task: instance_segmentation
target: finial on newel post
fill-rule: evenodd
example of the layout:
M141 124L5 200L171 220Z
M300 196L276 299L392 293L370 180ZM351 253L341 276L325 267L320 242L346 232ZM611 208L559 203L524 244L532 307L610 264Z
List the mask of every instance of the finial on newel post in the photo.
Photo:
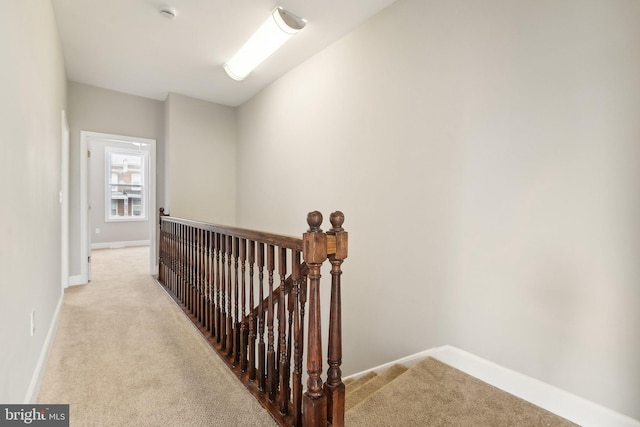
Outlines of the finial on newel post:
M327 256L327 236L320 228L323 219L321 213L317 211L308 213L307 222L310 228L303 236L303 258L308 267L309 289L308 307L309 311L308 322L308 336L307 367L308 378L307 383L307 389L303 397L303 426L327 427L327 400L323 391L322 370L321 318L320 295L320 272L322 264Z
M341 265L348 254L348 234L342 227L344 220L344 213L337 211L331 214L330 220L332 227L327 233L329 240L336 240L328 245L335 250L327 255L332 266L331 271L332 278L330 308L328 355L328 361L327 382L323 385L327 399L328 422L335 427L344 427L345 401L345 386L341 379L342 372L340 368L342 360L341 283Z

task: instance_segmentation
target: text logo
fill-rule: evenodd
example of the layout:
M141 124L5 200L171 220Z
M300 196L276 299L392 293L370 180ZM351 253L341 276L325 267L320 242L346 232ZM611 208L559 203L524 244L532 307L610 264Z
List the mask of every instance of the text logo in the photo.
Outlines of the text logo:
M9 426L26 426L49 427L69 427L69 405L58 404L54 405L13 405L0 405L0 427Z

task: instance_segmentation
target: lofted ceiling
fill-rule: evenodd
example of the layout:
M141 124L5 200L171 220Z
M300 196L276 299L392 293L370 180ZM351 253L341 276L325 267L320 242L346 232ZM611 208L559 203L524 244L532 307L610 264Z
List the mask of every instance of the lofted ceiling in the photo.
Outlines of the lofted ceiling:
M396 0L282 0L278 3L267 0L52 0L69 80L164 101L169 91L229 106L239 106L273 81L341 37ZM243 81L234 81L227 76L222 66L244 43L278 5L308 21L307 26L290 40ZM176 18L172 20L161 16L160 10L167 6L176 10Z

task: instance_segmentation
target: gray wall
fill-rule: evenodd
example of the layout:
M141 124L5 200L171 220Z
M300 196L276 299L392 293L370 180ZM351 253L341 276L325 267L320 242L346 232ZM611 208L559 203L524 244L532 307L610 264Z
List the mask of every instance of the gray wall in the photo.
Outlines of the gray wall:
M164 102L112 91L70 81L68 87L69 109L69 121L71 137L70 156L70 275L78 275L80 271L80 224L79 220L80 160L80 130L156 139L157 177L163 177L165 161L164 138ZM159 208L164 205L164 179L158 178L156 188L156 203Z
M150 237L148 220L122 221L105 221L105 192L106 164L105 151L106 147L115 148L121 148L130 150L135 146L131 144L100 140L92 140L89 144L91 151L91 156L89 160L89 196L91 208L90 215L91 225L90 229L92 234L91 239L92 245L98 244L148 241ZM147 211L147 217L155 221L156 213ZM148 146L145 151L150 151ZM100 230L99 234L96 229Z
M236 129L234 108L220 105L172 93L165 102L165 112L167 143L167 178L168 199L167 206L171 215L221 224L235 225L236 186L235 181L236 157Z
M344 266L344 372L348 374L439 345L450 344L640 420L640 262L640 195L639 191L640 125L640 3L628 0L454 1L401 0L276 82L238 109L237 225L298 235L306 229L305 216L309 210L344 210L350 238L350 256Z
M61 206L59 202L61 187L61 111L66 108L66 78L59 39L50 1L7 0L2 2L3 11L0 15L0 54L2 58L0 69L0 189L3 200L0 216L3 227L0 249L0 340L2 347L0 354L0 403L22 403L33 397L29 391L31 378L41 365L37 362L45 347L45 341L57 305L61 297ZM35 335L30 337L30 317L35 309Z

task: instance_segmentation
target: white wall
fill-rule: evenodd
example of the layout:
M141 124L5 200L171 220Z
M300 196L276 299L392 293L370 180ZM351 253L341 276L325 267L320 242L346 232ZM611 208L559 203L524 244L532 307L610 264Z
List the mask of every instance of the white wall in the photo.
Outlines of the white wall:
M220 105L172 93L165 102L165 113L167 141L167 164L168 212L173 216L205 221L227 225L235 225L235 204L236 184L235 180L236 144L235 108Z
M628 0L452 1L401 0L282 78L238 109L237 225L298 235L305 230L304 215L312 209L344 211L350 238L350 256L344 266L344 371L348 374L432 347L450 344L640 420L640 262L640 204L638 159L640 155L640 3Z
M157 165L157 177L163 177L165 161L164 136L164 102L122 93L70 81L68 87L69 106L70 146L70 275L80 275L80 223L79 219L80 189L80 130L155 139L156 141ZM158 208L164 205L164 179L158 178L156 189L156 201Z
M60 236L61 210L59 199L61 180L61 110L66 108L66 78L58 34L50 1L7 0L2 2L3 12L0 16L0 54L2 58L0 69L0 191L3 199L0 216L3 227L0 249L0 336L0 403L22 403L33 397L29 395L33 388L32 377L37 376L39 358L45 350L45 343L61 293ZM30 317L35 309L35 335L30 337Z

